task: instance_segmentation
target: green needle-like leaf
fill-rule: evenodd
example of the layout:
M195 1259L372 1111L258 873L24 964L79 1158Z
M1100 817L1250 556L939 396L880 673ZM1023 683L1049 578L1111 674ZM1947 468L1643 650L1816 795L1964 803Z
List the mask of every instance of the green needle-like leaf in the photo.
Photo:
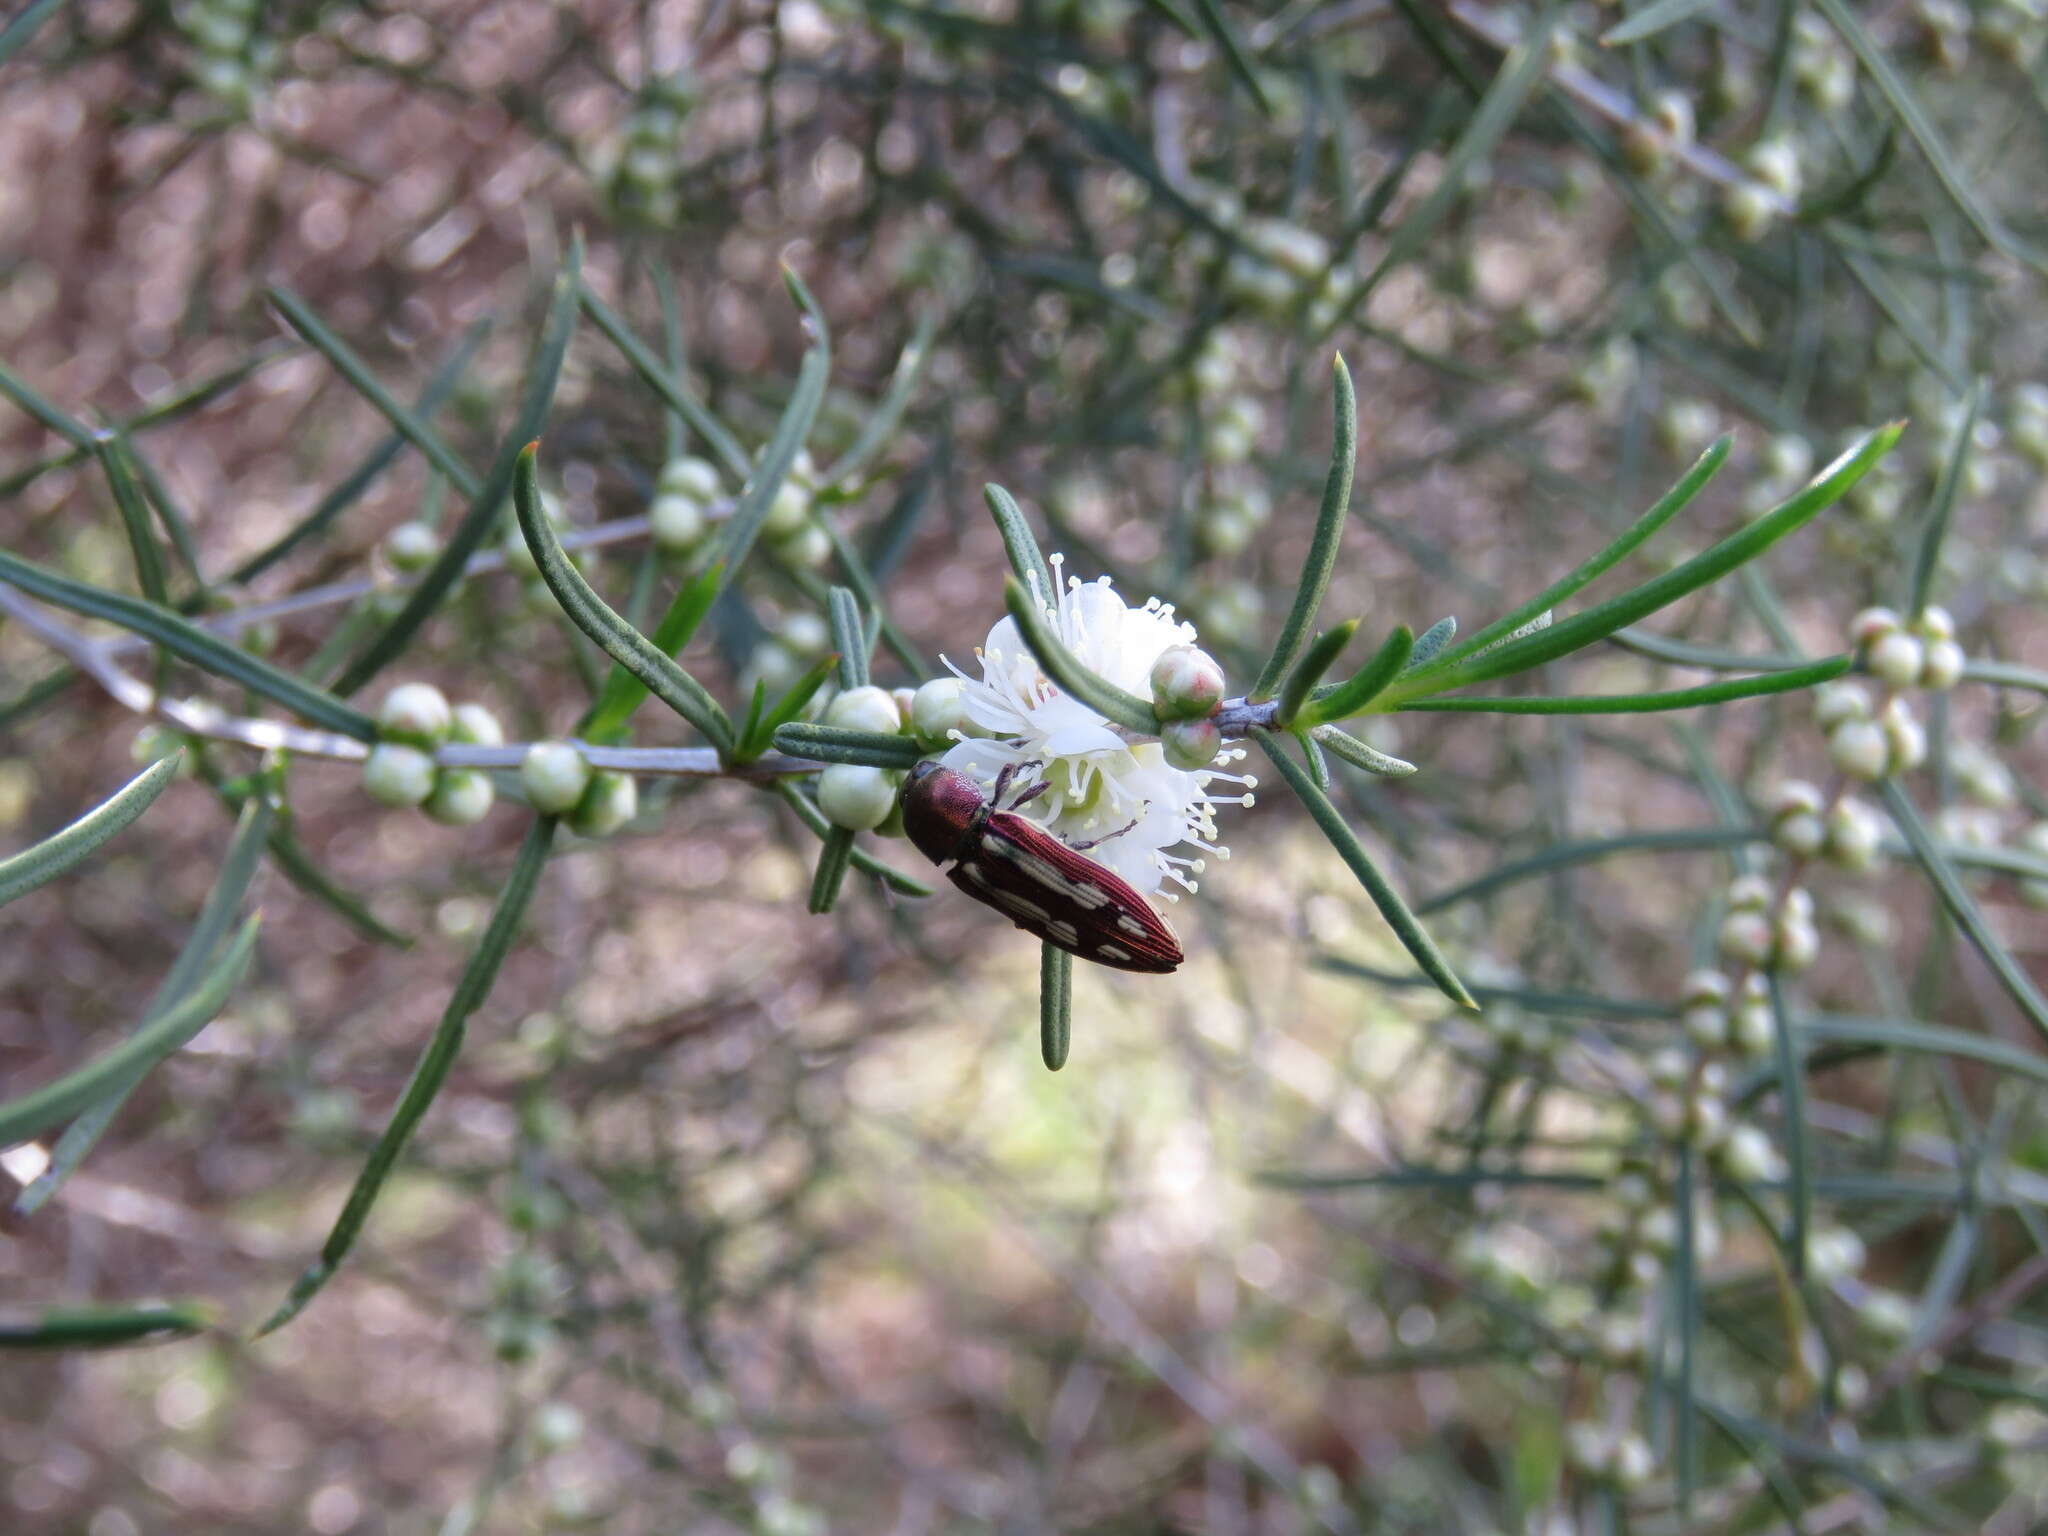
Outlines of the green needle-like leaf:
M811 344L804 356L791 395L774 432L740 494L718 544L718 557L731 573L738 572L752 548L792 464L808 438L827 387L831 365L830 339L824 316L799 278L785 267L785 280L805 313Z
M259 1336L274 1331L299 1314L337 1270L363 1228L391 1170L445 1082L463 1043L469 1018L488 997L505 960L514 945L550 849L556 826L554 817L538 817L530 827L480 943L463 974L391 1118L376 1143L317 1259L296 1281L286 1299L258 1330Z
M179 1049L214 1018L242 979L251 956L260 920L252 916L216 967L182 1000L116 1046L84 1066L36 1090L0 1105L0 1147L10 1147L74 1116L110 1094L122 1094L161 1060Z
M726 755L737 746L729 719L713 697L661 649L649 641L604 602L568 558L540 501L534 442L517 457L512 496L519 525L543 579L572 622Z
M1633 11L1627 18L1601 34L1599 41L1605 47L1619 47L1643 41L1714 5L1717 0L1652 0Z
M1518 673L1583 648L1709 584L1756 557L1819 514L1853 486L1896 442L1904 423L1896 423L1865 435L1814 481L1776 509L1756 519L1700 555L1634 589L1537 632L1459 661L1449 656L1399 680L1386 696L1393 703Z
M1269 731L1257 730L1253 734L1288 784L1359 881L1419 967L1448 998L1463 1007L1476 1010L1478 1006L1425 929L1368 854L1333 802L1314 785L1306 770L1291 760L1279 738Z
M1350 679L1315 699L1308 712L1313 722L1335 722L1359 714L1378 697L1409 664L1415 643L1412 633L1406 626L1396 626L1379 649Z
M151 1030L165 1012L179 1005L213 965L215 955L233 927L275 827L277 806L270 775L281 770L268 770L258 781L259 789L244 798L235 832L198 918L167 975L161 980L137 1031ZM125 1104L131 1084L109 1092L77 1116L56 1141L47 1168L16 1197L15 1214L29 1216L51 1199L90 1153Z
M1424 915L1468 901L1480 899L1522 881L1559 870L1625 853L1640 852L1708 851L1721 852L1771 840L1767 829L1735 827L1698 827L1629 834L1612 838L1557 844L1536 855L1499 866L1488 873L1417 902L1415 910Z
M1700 494L1725 461L1734 439L1724 434L1705 450L1681 479L1618 537L1562 579L1437 658L1437 668L1446 669L1459 660L1475 654L1504 639L1578 592L1633 553Z
M1196 0L1197 10L1203 29L1218 46L1226 60L1232 73L1252 97L1262 115L1271 119L1274 111L1242 37L1217 0Z
M837 487L851 486L875 455L891 442L932 354L932 343L942 314L937 307L928 307L920 313L912 337L902 351L884 397L864 423L857 439L832 465L829 481Z
M274 285L266 290L272 304L309 345L322 354L351 385L440 471L466 500L475 499L483 485L472 470L421 417L392 394L353 350L319 318L301 298L281 286Z
M375 725L368 716L167 609L130 596L93 587L0 551L0 579L58 607L108 622L149 639L183 660L273 701L308 722L366 742L375 741Z
M869 683L867 656L867 632L855 594L847 588L835 586L828 592L828 614L834 644L838 652L839 686L845 691L865 686Z
M95 437L93 430L55 405L12 371L0 363L0 393L49 430L64 438L75 449L89 453Z
M1051 569L1017 502L1003 487L991 483L984 487L984 500L995 521L1016 578L1028 587L1035 585L1041 600L1049 604L1056 603L1059 596Z
M92 448L112 491L132 555L141 592L148 601L166 607L170 606L167 575L162 549L158 544L149 509L127 459L125 445L110 435L96 440Z
M1906 604L1906 617L1917 620L1929 601L1955 504L1974 444L1974 431L1986 396L1986 382L1980 378L1970 389L1953 428L1915 554Z
M1310 695L1352 640L1358 627L1358 620L1349 620L1318 636L1288 674L1281 687L1276 701L1275 722L1281 729L1291 728L1309 702Z
M2048 1040L2048 1004L2022 964L1996 934L1947 855L1937 846L1909 796L1894 779L1886 779L1879 784L1887 809L1914 856L1934 884L1943 904L1962 932L1983 957L2033 1027Z
M722 583L723 567L715 563L699 573L678 591L650 639L653 645L667 657L678 658L714 604ZM611 744L622 739L633 714L648 695L647 687L633 671L615 662L579 734L594 744Z
M904 771L914 766L924 754L915 741L903 736L794 721L779 725L773 732L773 746L792 756L810 758L821 762L852 763Z
M180 752L145 769L104 802L57 833L27 849L0 860L0 907L65 873L138 818L173 781L183 756Z
M1006 606L1041 667L1059 688L1109 720L1141 735L1157 736L1160 726L1150 703L1101 678L1075 658L1052 629L1041 604L1029 595L1016 577L1008 577L1005 584Z
M1446 616L1433 624L1415 639L1407 664L1408 670L1416 670L1430 662L1447 649L1455 638L1459 624L1454 616Z
M776 732L787 724L794 723L831 676L838 663L837 656L827 656L814 663L774 704L763 712L755 728L745 736L741 756L749 761L756 759L773 744Z
M808 900L808 909L814 916L829 913L836 903L855 847L856 833L850 829L834 825L822 840Z
M54 1308L26 1320L0 1319L0 1349L93 1349L168 1342L201 1333L214 1326L211 1316L196 1304L132 1308Z
M1812 1173L1806 1123L1804 1064L1795 1041L1795 1028L1780 975L1774 972L1767 977L1773 1036L1773 1066L1779 1097L1781 1133L1785 1148L1788 1219L1786 1237L1787 1257L1794 1276L1804 1278L1812 1216Z
M1382 752L1333 725L1320 725L1312 729L1309 737L1324 750L1363 770L1382 777L1406 777L1417 772L1416 765Z
M1333 444L1331 461L1312 539L1296 592L1279 637L1249 697L1257 701L1273 696L1307 641L1333 570L1349 510L1356 453L1356 402L1351 376L1340 354L1333 359Z
M1059 1071L1067 1061L1071 1039L1072 954L1046 942L1041 949L1040 1003L1041 1053L1044 1064L1049 1071Z
M0 66L4 64L31 42L39 30L68 0L32 0L21 11L9 19L4 28L0 28Z
M1732 679L1685 689L1622 695L1564 696L1532 696L1493 698L1426 698L1398 705L1401 711L1448 711L1558 715L1609 714L1677 710L1802 689L1826 682L1845 674L1854 663L1854 655L1844 654L1811 665L1755 677Z
M738 440L636 336L627 327L622 319L586 285L579 292L582 308L625 357L629 363L676 414L682 416L724 462L729 473L743 482L753 471L753 465Z

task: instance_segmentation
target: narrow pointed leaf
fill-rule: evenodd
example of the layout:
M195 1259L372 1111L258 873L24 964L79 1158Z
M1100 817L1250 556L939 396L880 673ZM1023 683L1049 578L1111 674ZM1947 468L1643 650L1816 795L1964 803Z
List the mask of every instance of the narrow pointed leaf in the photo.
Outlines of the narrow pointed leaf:
M1041 949L1040 1000L1041 1058L1049 1071L1059 1071L1067 1061L1071 1040L1072 954L1047 942Z
M671 410L682 417L719 456L735 479L744 480L754 468L741 444L709 410L689 392L680 375L671 372L627 327L623 320L585 284L578 295L585 312Z
M4 65L31 42L40 29L68 0L32 0L0 29L0 67Z
M1415 643L1408 626L1396 626L1376 653L1348 680L1315 700L1308 713L1314 722L1332 722L1346 719L1363 711L1407 668Z
M543 579L572 622L723 753L730 753L737 744L729 720L714 698L693 677L607 605L568 558L541 504L535 461L538 444L529 444L518 457L512 486L517 520Z
M166 568L147 504L118 440L109 435L94 441L93 451L109 484L128 541L142 596L154 604L170 606Z
M678 659L713 606L722 585L723 567L715 563L699 573L678 591L650 639L652 644L666 656ZM611 744L622 737L635 711L648 695L648 688L636 673L615 661L597 700L579 733L594 744Z
M916 742L904 736L794 721L779 725L773 732L773 746L792 756L814 759L821 762L852 763L894 769L912 768L924 754Z
M1382 777L1406 777L1417 772L1416 765L1382 752L1335 726L1326 724L1314 727L1310 733L1311 739L1323 749L1356 767Z
M13 1146L73 1117L109 1095L123 1093L158 1063L184 1045L216 1016L245 975L260 921L252 917L214 969L181 1001L122 1042L80 1068L36 1090L0 1104L0 1147Z
M57 833L27 849L0 860L0 907L65 873L138 818L174 780L182 758L181 751L145 769L104 802Z
M897 892L914 897L927 897L933 894L932 887L882 861L856 845L851 856L854 867L881 880ZM822 839L833 830L823 813L792 784L783 779L775 785L775 792L793 809L808 828Z
M1474 1011L1478 1006L1435 943L1369 855L1330 799L1315 787L1306 770L1293 761L1277 736L1261 729L1253 734L1334 848L1345 861L1424 974L1452 1001Z
M77 582L0 550L0 580L67 610L106 621L152 641L195 666L259 694L309 722L365 742L376 739L372 719L332 695L311 686L169 610L140 599Z
M848 487L880 450L890 443L929 361L941 311L929 306L919 316L910 340L903 349L882 400L867 419L854 443L832 464L830 482L837 487Z
M88 1308L52 1308L35 1317L20 1320L0 1319L0 1349L100 1349L169 1342L207 1331L215 1325L209 1313L197 1304L163 1306Z
M1352 379L1341 355L1333 358L1333 445L1330 465L1310 547L1292 604L1274 648L1249 696L1255 700L1270 698L1287 674L1307 640L1329 582L1349 512L1356 453L1356 402Z
M1755 677L1731 679L1684 689L1623 695L1533 696L1490 698L1431 697L1399 704L1400 711L1438 711L1557 715L1610 714L1678 710L1803 689L1838 678L1852 668L1854 656L1845 654L1797 669L1770 673Z
M1057 603L1058 595L1052 572L1017 502L1003 487L992 483L984 486L984 499L996 524L1015 576L1029 588L1035 585L1039 599L1048 604Z
M337 1270L361 1232L389 1174L442 1087L461 1048L469 1018L488 997L505 960L515 944L557 828L555 818L538 817L530 827L488 925L402 1095L398 1105L376 1143L317 1259L298 1279L285 1300L258 1330L259 1335L274 1331L299 1314Z
M1681 479L1617 538L1562 579L1436 659L1442 669L1512 635L1517 629L1557 606L1627 558L1697 497L1722 466L1732 446L1732 436L1724 434L1705 450Z
M832 355L829 334L822 313L800 280L785 267L785 279L804 311L811 344L804 355L792 392L774 432L738 498L718 544L718 558L736 574L753 547L772 504L811 431L829 379Z
M821 844L808 899L808 909L814 916L829 913L836 904L855 845L856 833L850 829L833 825Z
M828 593L828 612L833 641L838 653L839 685L843 692L868 685L867 631L862 619L858 600L848 588L833 586Z
M1455 638L1459 624L1454 616L1446 616L1433 624L1420 636L1416 638L1406 668L1412 670L1421 668L1446 650Z
M1318 636L1287 676L1278 694L1274 719L1277 727L1290 728L1308 703L1312 692L1350 643L1358 627L1358 620L1349 620Z
M1905 610L1909 620L1918 618L1929 602L1957 496L1974 446L1974 430L1986 396L1986 382L1980 378L1972 385L1954 425L1916 549Z

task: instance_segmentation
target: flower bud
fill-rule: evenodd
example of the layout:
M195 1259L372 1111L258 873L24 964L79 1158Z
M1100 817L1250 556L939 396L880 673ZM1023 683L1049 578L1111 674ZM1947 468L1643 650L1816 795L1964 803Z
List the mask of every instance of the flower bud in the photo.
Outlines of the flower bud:
M488 776L474 769L447 768L440 771L425 805L426 813L435 820L451 825L469 825L481 820L488 812L495 798L495 790Z
M1731 233L1742 243L1754 244L1768 233L1778 217L1778 205L1765 189L1752 182L1740 181L1730 185L1723 191L1720 204L1722 215Z
M823 618L812 612L799 612L786 617L777 627L777 634L782 643L799 655L821 655L831 647L832 637L830 628Z
M1888 1344L1902 1343L1912 1333L1915 1316L1914 1304L1898 1292L1871 1286L1854 1305L1854 1312L1857 1325L1873 1338Z
M1871 673L1893 688L1912 687L1920 681L1926 654L1924 646L1918 638L1901 630L1894 630L1873 638L1864 646L1864 662Z
M482 705L472 702L466 702L453 707L449 740L453 743L482 746L501 746L505 739L501 725L492 713Z
M1168 721L1161 726L1160 740L1166 762L1173 768L1192 772L1212 765L1224 746L1221 731L1212 718Z
M1759 875L1750 874L1740 876L1730 882L1725 896L1731 909L1740 910L1765 911L1771 903L1772 889L1769 881Z
M958 677L944 677L930 680L920 685L913 694L908 714L912 734L926 747L940 746L951 740L951 732L958 731L963 737L982 734L965 710L964 683Z
M820 772L818 784L818 806L829 821L836 826L858 830L873 830L887 820L896 803L896 786L888 774L878 767L850 764L832 764Z
M1825 856L1840 868L1853 873L1865 873L1875 868L1881 859L1882 826L1876 814L1865 803L1845 795L1829 812L1826 824Z
M1580 1420L1568 1424L1566 1432L1566 1448L1568 1460L1576 1470L1587 1477L1605 1478L1612 1464L1615 1443L1606 1425L1596 1420Z
M1762 965L1770 959L1776 939L1772 923L1764 913L1746 909L1737 909L1726 914L1719 931L1718 944L1721 953L1731 961L1748 965Z
M373 747L365 763L363 783L366 794L381 804L396 808L418 806L426 800L434 788L436 770L433 758L424 750L404 744L385 742Z
M1608 1473L1618 1488L1628 1490L1640 1488L1649 1480L1655 1469L1654 1455L1646 1441L1639 1434L1625 1433L1615 1441Z
M1794 434L1782 433L1771 437L1764 446L1763 463L1766 474L1772 479L1782 484L1802 484L1810 478L1813 465L1813 449L1805 438Z
M599 838L610 836L630 821L637 812L637 784L630 774L600 769L592 774L588 787L570 815L570 824L573 830L586 837Z
M794 570L817 569L830 562L833 552L830 536L816 522L807 522L793 534L772 541L769 546L771 555L786 567Z
M1733 1125L1716 1151L1716 1159L1728 1176L1742 1183L1768 1182L1783 1176L1784 1165L1766 1133L1756 1125L1746 1124Z
M656 497L649 507L649 527L654 544L662 552L673 555L686 555L695 549L702 540L707 524L702 506L695 500L680 494L665 492Z
M1885 777L1891 767L1892 747L1885 730L1874 721L1863 719L1844 719L1830 729L1827 739L1827 756L1836 769L1852 779L1872 781Z
M531 804L543 814L560 815L573 810L582 799L591 781L591 771L581 752L569 742L535 742L528 748L520 767L521 780Z
M434 529L422 522L410 521L399 525L388 534L383 543L384 556L393 570L406 573L418 572L431 565L439 554L440 540Z
M1850 622L1847 632L1853 647L1865 648L1888 636L1902 632L1903 626L1898 614L1889 608L1879 606L1863 609Z
M1814 691L1815 722L1826 732L1846 720L1863 720L1872 717L1872 705L1869 690L1858 681L1828 683Z
M1728 1040L1728 1016L1724 1006L1713 1002L1696 1002L1685 1007L1681 1014L1681 1024L1688 1037L1701 1051L1716 1051L1726 1047Z
M1768 1002L1760 1000L1748 1000L1739 1005L1730 1016L1730 1032L1732 1044L1744 1057L1758 1060L1774 1053L1776 1038L1775 1023Z
M790 539L802 533L810 524L811 499L808 493L791 478L786 477L769 506L760 529L762 536L772 541Z
M381 706L377 721L381 739L431 748L447 738L452 722L450 706L439 689L425 683L406 683L392 689Z
M1951 639L1935 639L1925 643L1923 664L1918 682L1922 688L1939 691L1953 687L1961 678L1967 661L1966 655L1961 646Z
M1823 802L1819 790L1807 781L1791 780L1779 785L1769 800L1772 817L1772 840L1777 847L1798 856L1808 856L1818 851L1824 839L1825 830L1818 814Z
M1893 697L1880 714L1879 723L1890 749L1890 770L1895 773L1909 771L1920 766L1925 760L1927 745L1925 732L1905 700Z
M1775 138L1758 142L1751 148L1744 161L1746 169L1762 185L1788 202L1798 202L1803 178L1797 150L1788 139Z
M657 477L657 494L683 497L701 504L717 499L722 489L721 478L715 466L702 457L682 456L665 462Z
M1227 505L1218 505L1202 509L1196 516L1194 530L1201 551L1207 556L1228 557L1243 553L1257 536L1257 527L1251 520Z
M1831 1227L1818 1230L1809 1235L1807 1246L1807 1269L1813 1279L1822 1284L1853 1277L1863 1268L1867 1255L1865 1245L1858 1235L1845 1227Z
M1819 955L1819 934L1810 916L1798 915L1788 911L1780 919L1776 927L1771 962L1772 968L1792 973L1808 970Z
M825 713L825 724L839 728L886 734L901 732L904 722L902 713L890 692L872 684L852 689L840 694L832 700Z
M1225 676L1219 664L1199 647L1178 643L1163 650L1154 661L1150 674L1150 686L1155 710L1162 720L1194 719L1212 715L1220 709L1226 688Z

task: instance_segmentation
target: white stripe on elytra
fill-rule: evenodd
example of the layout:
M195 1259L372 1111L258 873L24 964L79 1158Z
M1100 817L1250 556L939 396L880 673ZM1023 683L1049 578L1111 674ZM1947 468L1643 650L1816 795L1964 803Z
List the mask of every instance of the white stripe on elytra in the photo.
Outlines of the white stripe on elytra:
M1013 863L1031 880L1066 897L1084 910L1091 911L1113 901L1112 895L1094 883L1067 875L1051 862L1010 840L994 834L983 834L982 845L985 852Z

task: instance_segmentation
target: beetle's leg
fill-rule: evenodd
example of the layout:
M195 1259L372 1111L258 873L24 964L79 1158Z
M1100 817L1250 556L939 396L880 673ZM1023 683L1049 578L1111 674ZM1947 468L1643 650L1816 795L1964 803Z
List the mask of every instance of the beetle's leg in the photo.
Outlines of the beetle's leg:
M990 803L998 808L1003 808L1003 800L1011 783L1020 774L1028 770L1039 768L1043 765L1036 761L1008 763L999 772L991 792Z
M1138 819L1135 818L1122 827L1085 842L1067 844L1074 851L1079 852L1088 850L1131 831L1138 825Z
M1048 792L1052 787L1050 781L1042 779L1015 798L1006 809L1015 811Z

